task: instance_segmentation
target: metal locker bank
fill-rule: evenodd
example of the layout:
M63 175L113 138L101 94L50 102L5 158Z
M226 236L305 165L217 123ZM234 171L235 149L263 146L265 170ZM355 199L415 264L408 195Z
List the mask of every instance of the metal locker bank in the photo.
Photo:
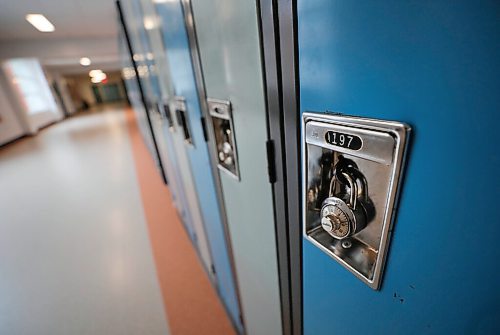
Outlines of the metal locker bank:
M151 117L147 111L147 103L143 99L143 87L139 88L140 85L136 69L137 63L132 58L127 41L126 33L121 32L119 39L120 52L123 64L122 75L127 94L128 99L136 116L141 133L148 149L155 161L159 172L166 182L166 174L165 169L167 169L166 162L162 157L164 154L163 142L158 138L157 132L154 131L155 122L152 122Z
M130 24L136 30L141 42L138 46L144 53L138 58L147 64L144 70L144 75L151 108L151 114L155 113L153 120L156 120L158 132L163 138L164 143L170 142L171 154L179 166L173 170L174 176L182 178L176 182L182 186L183 203L185 210L180 211L187 229L205 267L209 271L212 267L212 257L199 203L197 196L195 183L193 179L187 149L190 144L185 141L185 134L178 129L182 123L178 115L172 112L180 109L174 93L168 69L168 61L164 54L164 47L159 47L162 43L159 26L151 27L143 23L146 19L143 13L143 9L139 0L131 0L124 4L129 6ZM176 126L171 127L167 115L171 116ZM153 41L158 58L156 62L152 47ZM156 65L161 60L165 64ZM209 275L214 276L210 270ZM147 18L152 20L151 15ZM151 65L155 66L152 71Z
M149 116L153 128L158 140L163 164L167 171L169 188L172 193L174 203L191 239L195 240L195 229L193 225L187 196L189 190L185 190L183 178L187 177L181 171L186 167L180 163L185 161L177 157L181 154L176 152L184 148L176 148L170 133L173 126L173 121L170 110L168 79L163 75L157 75L167 73L168 65L161 39L158 42L158 26L153 30L143 30L141 11L135 15L133 9L140 10L139 3L126 1L117 3L123 19L123 29L129 31L131 46L131 60L136 63L139 74L136 78L142 78L143 88L145 105L149 106ZM152 96L151 84L147 80L149 71L157 79L156 94ZM132 43L137 30L142 30L143 34L143 45L139 44L135 36L135 47ZM144 64L146 58L150 63L149 67ZM135 7L131 7L133 3Z
M494 129L499 119L499 19L500 7L497 1L441 1L433 2L386 1L300 1L279 2L275 11L263 11L264 19L274 23L280 36L278 43L284 119L290 245L292 322L295 334L494 334L500 331L500 291L497 284L499 251L494 241L500 232L500 216L494 207L499 195L498 132Z
M220 189L218 171L210 156L209 147L215 148L215 139L209 135L205 119L201 110L205 103L204 98L203 85L198 78L197 84L194 66L192 60L199 61L196 52L193 48L194 37L189 38L185 20L185 13L180 1L174 1L166 3L158 3L153 7L152 2L144 1L144 8L151 6L148 15L153 18L156 13L160 25L166 53L170 67L169 73L175 94L176 105L171 110L177 120L177 127L176 132L183 137L185 149L189 158L205 230L209 242L212 259L212 263L209 269L213 276L215 284L223 302L236 328L242 333L241 316L231 250L231 243L228 230L224 216L224 207L219 202Z
M495 128L500 122L500 0L35 0L2 1L0 7L0 335L62 335L71 334L120 335L421 335L500 335L500 246L500 216L497 204L500 198L500 132Z
M476 3L443 1L428 3L397 2L291 1L179 1L159 2L143 0L141 12L145 23L151 17L157 26L147 30L154 60L165 64L158 74L166 91L156 101L168 101L170 116L162 116L169 126L166 135L173 147L181 188L186 195L186 210L192 215L196 205L199 225L206 236L205 265L212 270L212 279L238 333L267 334L453 333L482 334L498 332L499 294L494 282L498 254L495 247L499 216L493 209L498 190L495 124L498 105L498 5L487 1Z
M282 332L280 297L272 187L269 180L266 144L268 138L264 80L261 64L259 21L256 3L249 1L216 1L212 2L193 0L191 4L206 92L209 114L208 119L221 146L218 146L218 159L222 188L240 293L243 318L246 334L278 334Z

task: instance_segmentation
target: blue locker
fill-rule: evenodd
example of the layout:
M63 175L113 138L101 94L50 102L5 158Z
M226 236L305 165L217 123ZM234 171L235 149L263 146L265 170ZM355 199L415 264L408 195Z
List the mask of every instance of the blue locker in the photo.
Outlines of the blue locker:
M137 48L142 52L138 55L138 62L142 64L143 80L147 86L147 94L152 106L150 113L160 143L171 142L167 145L172 149L171 153L175 155L175 177L179 179L178 185L182 187L181 191L182 207L181 216L192 241L202 261L203 265L208 272L212 267L211 253L203 224L191 170L186 151L186 146L180 132L179 121L175 115L173 106L174 98L170 75L165 65L166 61L161 34L155 13L144 13L143 6L150 4L144 9L151 9L152 3L138 0L130 0L126 2L132 19L130 23L136 33ZM162 119L162 115L155 107L159 102L170 107L170 113L174 126L170 127L169 122ZM215 278L210 270L211 279ZM170 161L167 157L166 166ZM141 73L141 66L138 72Z
M120 53L122 58L122 73L129 101L135 114L139 129L150 154L154 156L154 150L152 140L152 135L148 127L147 120L145 114L145 110L141 100L140 94L135 76L136 76L134 69L131 63L124 37L120 35L119 40Z
M160 156L167 171L169 182L169 188L172 194L175 205L180 215L188 233L191 239L195 240L195 230L192 224L192 220L191 215L188 209L188 200L185 192L183 180L180 176L179 165L177 157L175 145L169 135L168 124L164 122L158 112L165 106L162 105L168 105L167 99L163 98L160 79L155 71L150 71L153 66L153 69L157 66L152 52L148 36L143 26L143 17L141 8L139 2L134 1L122 1L125 18L129 31L134 54L135 60L139 68L139 72L143 72L138 76L142 85L149 103L147 112L150 114L153 130L160 148ZM134 108L140 108L140 106L134 106Z
M373 290L307 240L303 239L303 334L499 334L500 330L499 250L495 242L500 234L500 216L496 208L500 188L498 174L500 167L497 144L500 140L499 132L495 128L499 121L500 47L500 3L496 1L363 1L297 0L300 95L300 111L334 111L350 115L407 122L413 129L410 151L388 258L380 290Z
M157 12L161 20L161 25L170 71L171 78L174 87L175 95L184 97L188 113L193 144L186 149L188 154L207 236L210 243L212 258L216 272L218 291L237 329L241 332L243 327L240 321L240 314L238 298L230 255L230 245L228 241L218 202L214 177L210 168L211 163L207 146L203 133L202 116L193 67L188 37L185 25L183 9L180 1L156 2Z
M160 174L167 174L164 170L163 162L161 157L162 153L161 148L157 151L158 140L153 128L150 128L150 120L148 120L148 110L141 99L141 95L137 81L137 75L131 60L128 48L126 44L126 37L122 31L119 37L119 46L122 59L122 74L130 103L134 111L140 132L151 155L155 161L155 162Z

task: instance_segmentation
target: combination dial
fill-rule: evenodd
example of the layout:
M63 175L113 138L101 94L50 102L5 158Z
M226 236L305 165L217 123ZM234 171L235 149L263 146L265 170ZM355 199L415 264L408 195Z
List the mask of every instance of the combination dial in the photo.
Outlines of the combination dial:
M342 239L350 235L351 229L354 225L354 218L352 214L352 210L345 204L345 202L338 198L329 198L323 205L321 212L321 224L324 230L328 232L332 236L338 239Z
M361 173L351 168L350 174L345 171L338 172L337 168L331 180L330 185L329 197L324 200L321 209L321 226L327 233L336 239L340 240L353 235L357 233L365 227L367 223L367 216L364 207L364 203L367 203L367 197L366 193L367 187L363 178L358 178L360 182L360 190L355 176L361 176ZM335 194L337 179L337 173L342 176L346 183L346 191L338 196Z

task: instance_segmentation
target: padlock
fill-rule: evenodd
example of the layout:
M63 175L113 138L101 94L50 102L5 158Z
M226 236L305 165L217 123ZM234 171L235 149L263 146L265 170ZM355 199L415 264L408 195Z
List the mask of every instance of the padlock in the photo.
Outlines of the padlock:
M369 203L367 192L366 180L359 171L355 171L353 165L345 168L336 168L330 182L329 197L324 200L321 209L321 224L323 229L333 237L340 240L354 235L366 227L368 219L367 211L364 205ZM345 194L338 196L335 195L335 190L337 185L337 181L341 182L337 175L339 173L343 180L347 181L348 190ZM360 184L360 188L358 188L358 180Z

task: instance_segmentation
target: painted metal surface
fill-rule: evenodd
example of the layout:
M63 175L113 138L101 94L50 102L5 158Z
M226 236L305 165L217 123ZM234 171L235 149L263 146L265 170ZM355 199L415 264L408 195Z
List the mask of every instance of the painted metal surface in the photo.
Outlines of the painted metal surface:
M165 163L165 166L169 168L167 172L171 180L169 186L174 194L176 206L182 219L184 225L192 241L196 241L196 231L193 224L189 208L189 200L187 191L184 186L184 178L189 176L182 175L182 170L186 168L179 159L176 151L175 144L169 135L167 127L155 112L149 114L152 121L152 129L163 149L166 147L168 154L162 149L161 156ZM130 37L134 53L134 57L139 69L142 66L138 76L141 84L149 101L163 102L168 104L168 94L164 98L165 92L169 92L165 88L165 82L161 80L162 76L158 77L159 87L160 92L153 92L152 88L147 76L149 67L144 62L148 52L144 49L150 44L143 44L149 42L149 38L146 34L141 41L139 31L142 27L143 21L140 9L139 4L129 0L125 1L121 1L125 14L126 23L130 33ZM146 113L146 109L142 107L141 115ZM156 68L160 71L164 68L161 65ZM159 60L161 56L156 56ZM136 106L140 109L142 106ZM156 65L154 61L152 65Z
M175 148L176 160L179 166L178 170L181 178L186 201L186 209L183 213L186 218L186 225L193 241L196 246L200 257L205 268L210 275L213 281L215 278L210 270L212 267L212 260L211 253L196 192L196 187L193 179L192 172L183 137L179 128L175 132L170 132L164 124L160 124L160 118L152 118L153 121L157 120L155 128L159 130L158 135L164 142L166 135L170 137ZM149 24L147 20L155 20L155 13L149 12L145 15L143 9L151 9L147 6L141 6L140 0L131 0L130 12L135 20L135 27L138 39L137 41L138 49L143 52L138 57L143 64L145 75L141 77L147 84L149 99L155 103L161 101L167 101L171 102L174 96L171 74L165 71L169 67L156 67L155 58L151 45L151 38L156 31L157 35L159 32L156 22ZM164 48L158 49L154 50L158 52L163 52ZM164 84L160 86L160 78L164 80ZM166 57L158 57L163 60L167 61ZM150 113L155 113L153 108ZM175 112L173 116L175 120Z
M119 44L120 44L120 52L122 56L122 64L123 68L122 73L128 97L136 118L141 135L151 155L153 155L154 151L152 140L152 135L149 129L145 113L145 109L141 101L139 90L137 86L136 75L126 50L125 42L121 36Z
M180 0L162 3L156 3L156 9L160 20L170 71L171 78L176 96L182 96L185 100L186 111L192 136L193 145L185 145L192 169L192 173L207 236L209 240L218 291L234 323L240 332L244 329L240 319L240 312L234 275L230 258L230 249L227 241L220 210L217 200L214 177L209 167L211 163L203 132L202 118L193 68L182 6Z
M137 28L135 12L131 2L127 1L122 2L118 1L116 3L125 44L128 57L128 61L132 68L127 68L128 72L123 74L130 78L128 88L132 90L128 91L129 98L136 114L144 137L147 145L165 182L166 182L166 172L163 166L162 153L162 149L158 145L160 140L153 124L150 111L152 104L149 96L151 88L149 81L143 78L147 73L148 65L144 64L144 56L138 52L142 52L141 45L141 37ZM144 131L147 126L148 132Z
M415 130L383 284L380 291L373 291L309 242L303 240L303 313L305 334L425 334L491 334L499 332L500 291L496 280L499 276L497 238L500 234L500 214L495 208L500 195L498 172L500 168L496 145L500 140L498 131L500 98L498 92L500 73L498 39L500 31L498 2L441 1L433 2L409 2L389 1L367 2L318 0L298 0L298 29L301 111L333 111L347 114L408 122Z
M159 148L157 139L156 139L150 116L147 110L148 103L146 98L144 88L137 74L139 73L137 63L134 58L134 53L129 29L127 26L122 5L118 0L116 6L120 26L121 30L119 38L120 49L125 62L122 74L127 89L127 93L130 102L136 115L141 133L165 183L167 183L167 174L162 157L162 148Z
M159 138L159 146L162 148L161 155L169 177L169 188L173 196L174 203L191 238L194 238L195 232L188 215L188 203L179 169L176 149L169 135L168 124L164 118L165 108L169 108L169 103L167 98L162 96L162 92L168 92L168 82L162 77L157 74L167 72L168 64L165 59L165 55L160 33L158 27L155 26L150 29L146 30L146 35L143 39L143 48L142 53L138 58L142 60L149 59L150 63L148 68L157 83L156 90L150 89L150 94L153 94L154 105L150 114L155 132ZM137 2L135 9L141 11L135 14L142 20L139 24L152 20L151 14L145 16L143 10Z
M229 228L238 278L245 327L248 334L280 334L282 330L276 248L276 240L273 213L273 203L271 185L268 180L266 153L267 126L258 28L256 3L252 1L234 1L224 0L214 1L192 0L192 6L205 82L207 98L231 101L240 172L240 181L225 173L220 173Z

